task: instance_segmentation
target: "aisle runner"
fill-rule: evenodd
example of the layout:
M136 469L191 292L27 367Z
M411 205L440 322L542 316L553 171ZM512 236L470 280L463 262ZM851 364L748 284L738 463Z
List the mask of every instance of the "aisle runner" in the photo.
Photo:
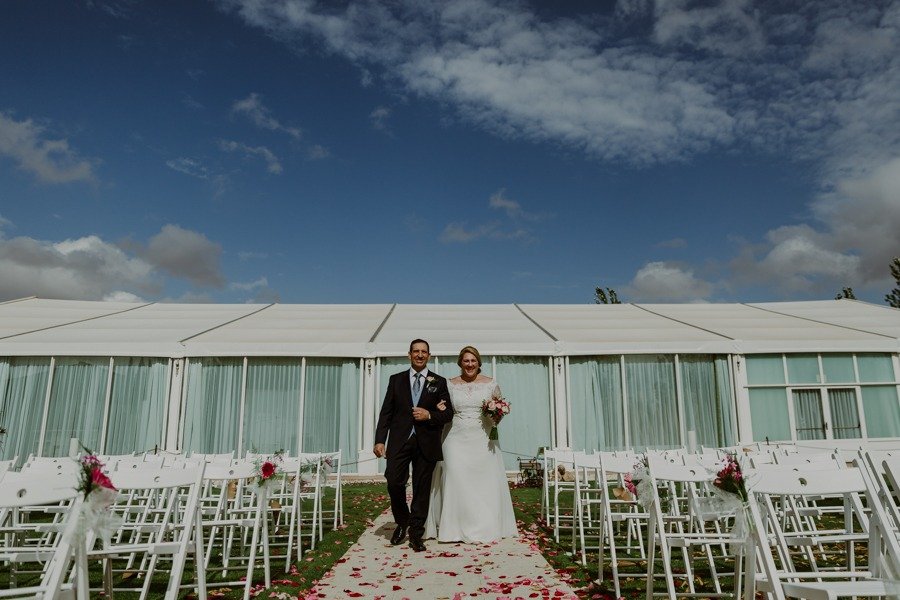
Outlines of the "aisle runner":
M507 539L489 544L440 544L433 540L426 541L428 551L415 554L406 543L392 547L388 541L395 527L388 510L368 528L340 561L305 597L326 599L363 598L390 600L419 600L485 598L576 600L576 596L571 588L560 580L541 554L521 538Z

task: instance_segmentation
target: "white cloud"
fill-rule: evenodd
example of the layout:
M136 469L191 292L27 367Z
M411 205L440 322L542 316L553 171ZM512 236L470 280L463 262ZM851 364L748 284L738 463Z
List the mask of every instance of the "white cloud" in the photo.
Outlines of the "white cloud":
M482 238L497 240L510 240L533 241L534 238L530 230L517 224L523 220L534 221L542 217L524 211L519 203L506 197L505 190L501 189L495 193L489 198L488 207L493 210L499 210L505 213L508 220L506 224L493 221L474 226L459 222L453 222L446 225L439 238L444 243L467 243Z
M373 129L384 131L388 130L387 120L391 114L391 109L384 106L379 106L370 113L369 118Z
M363 0L338 7L326 2L282 0L219 0L222 6L289 45L315 43L359 66L367 82L378 69L388 85L444 103L462 118L504 136L556 142L583 150L603 160L641 164L684 160L711 149L750 145L759 150L828 162L823 172L833 172L831 161L841 168L861 168L874 156L882 161L898 152L900 123L900 52L897 45L900 8L896 3L873 4L864 0L821 0L813 5L779 5L776 9L746 0L717 0L702 3L685 0L632 0L618 3L613 15L591 19L547 18L526 4L487 0L454 0L426 3L410 0L387 4L374 0Z
M687 241L682 238L673 238L671 239L662 241L656 244L657 247L675 249L683 248L687 247Z
M298 128L283 125L281 122L271 115L271 111L262 104L261 96L256 93L251 93L248 97L234 102L232 106L232 112L244 115L260 128L285 133L298 141L302 136L302 131Z
M165 164L171 169L184 174L201 179L209 179L209 173L205 166L200 161L190 158L182 157L180 158L167 160Z
M713 291L713 284L695 276L692 269L671 265L664 262L651 262L644 265L635 275L632 281L623 289L625 297L634 302L702 302L707 300Z
M462 223L450 223L446 225L439 238L442 243L467 243L482 238L497 240L524 240L528 241L532 239L530 233L526 230L521 228L515 229L503 229L496 223L489 223L472 227Z
M309 147L307 151L307 157L312 160L316 160L328 158L331 156L331 152L328 149L321 145L316 144Z
M36 295L44 297L68 299L101 299L122 292L123 287L142 293L159 293L159 281L154 276L153 266L143 259L129 255L119 248L94 235L80 238L54 242L19 237L0 241L0 297L6 299Z
M58 184L81 181L90 182L95 180L92 160L82 158L71 148L67 139L48 139L45 128L30 119L19 121L0 111L0 155L12 159L20 169L33 175L42 183Z
M229 284L229 289L243 291L251 291L260 288L268 287L268 279L264 276L252 282L233 282Z
M163 226L161 231L150 239L140 255L152 265L173 276L184 279L195 285L207 287L222 287L225 282L220 270L221 246L217 243L211 241L203 234L172 224Z
M117 290L105 295L101 299L102 301L113 302L136 303L142 303L147 301L142 298L130 292L119 290Z
M219 146L223 151L234 152L240 152L247 156L252 157L254 156L263 158L267 164L267 171L273 174L282 174L283 168L277 156L265 146L260 146L252 147L245 144L234 141L221 140Z
M145 245L131 241L115 244L93 235L59 241L41 240L23 236L6 239L0 234L0 300L31 296L67 299L86 299L131 302L143 302L143 298L159 296L165 286L165 274L201 287L221 287L225 282L219 270L220 247L201 234L168 224Z

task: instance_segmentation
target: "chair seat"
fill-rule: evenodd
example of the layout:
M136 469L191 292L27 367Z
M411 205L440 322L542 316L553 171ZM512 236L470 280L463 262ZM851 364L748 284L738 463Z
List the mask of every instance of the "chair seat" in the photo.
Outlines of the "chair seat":
M833 600L837 598L855 596L869 597L888 596L890 592L895 594L896 590L888 590L886 582L875 580L867 580L863 581L813 582L782 583L782 587L786 597L805 598L812 600Z

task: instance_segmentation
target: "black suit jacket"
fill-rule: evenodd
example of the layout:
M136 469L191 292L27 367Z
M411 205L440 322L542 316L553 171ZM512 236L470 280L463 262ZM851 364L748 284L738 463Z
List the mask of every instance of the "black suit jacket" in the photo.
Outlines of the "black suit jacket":
M375 444L388 442L386 453L387 458L391 458L408 438L414 426L421 451L426 459L436 462L443 459L441 448L441 435L444 425L452 421L453 411L446 379L430 371L422 389L418 406L429 411L431 418L425 421L414 421L412 414L413 403L409 377L409 369L391 376L381 409L376 429ZM446 410L439 410L436 406L443 400L446 404Z

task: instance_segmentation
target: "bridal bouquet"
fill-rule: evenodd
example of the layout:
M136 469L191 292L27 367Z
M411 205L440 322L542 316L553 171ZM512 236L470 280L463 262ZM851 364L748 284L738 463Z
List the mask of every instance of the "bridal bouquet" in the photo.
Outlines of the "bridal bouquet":
M499 389L495 389L490 398L484 400L482 404L482 414L490 418L494 424L491 429L489 435L489 440L498 440L499 438L497 426L502 418L510 413L510 404L506 399L499 395Z

